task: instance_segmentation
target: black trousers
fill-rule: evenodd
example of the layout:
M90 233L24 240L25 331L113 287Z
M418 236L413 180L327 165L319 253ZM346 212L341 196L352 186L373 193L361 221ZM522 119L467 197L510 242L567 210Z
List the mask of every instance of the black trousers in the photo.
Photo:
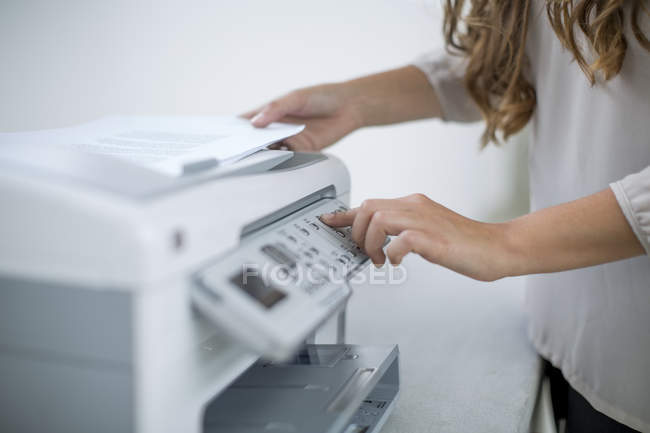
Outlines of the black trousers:
M637 431L626 426L616 421L593 408L588 401L572 388L564 378L561 371L553 366L548 362L546 362L546 373L550 379L551 391L551 396L557 427L562 419L566 419L566 433L638 433Z

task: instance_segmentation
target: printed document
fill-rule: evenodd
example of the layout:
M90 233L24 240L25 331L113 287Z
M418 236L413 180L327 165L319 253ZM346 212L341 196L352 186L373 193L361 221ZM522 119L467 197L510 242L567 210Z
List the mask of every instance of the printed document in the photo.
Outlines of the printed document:
M304 129L304 125L297 125L274 123L265 128L254 128L248 120L232 116L114 116L104 118L73 127L33 132L0 134L0 143L51 145L125 159L131 162L168 175L178 176L187 171L187 167L208 163L207 166L226 165L234 162L268 146L298 133Z

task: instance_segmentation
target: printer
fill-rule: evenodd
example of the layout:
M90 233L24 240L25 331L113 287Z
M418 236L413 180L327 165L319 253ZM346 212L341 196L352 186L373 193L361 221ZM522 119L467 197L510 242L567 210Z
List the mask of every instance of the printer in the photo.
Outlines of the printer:
M352 241L348 230L335 230L319 222L318 215L345 209L349 200L349 175L342 162L329 155L265 150L229 165L170 178L124 161L91 154L23 145L0 147L0 432L22 432L250 433L378 433L394 405L399 391L398 350L395 345L371 346L344 344L345 306L351 294L349 280L368 260ZM316 344L316 335L325 323L338 331L324 344Z

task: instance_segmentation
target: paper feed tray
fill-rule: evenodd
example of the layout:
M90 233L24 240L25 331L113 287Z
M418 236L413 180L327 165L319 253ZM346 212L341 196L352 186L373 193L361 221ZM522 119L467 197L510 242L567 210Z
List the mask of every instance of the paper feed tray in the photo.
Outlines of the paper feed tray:
M268 432L291 433L377 433L392 410L399 388L398 357L398 346L316 345L308 345L287 363L258 362L205 408L203 423L203 432L256 433Z

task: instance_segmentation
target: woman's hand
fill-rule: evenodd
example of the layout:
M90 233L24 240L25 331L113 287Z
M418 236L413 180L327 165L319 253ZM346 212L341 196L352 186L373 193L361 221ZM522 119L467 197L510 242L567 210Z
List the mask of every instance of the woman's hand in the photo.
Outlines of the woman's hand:
M626 219L611 189L607 188L601 191L574 201L543 209L504 223L494 224L478 222L461 216L420 194L392 200L367 200L360 207L347 212L320 216L323 222L336 227L352 225L352 238L369 256L376 265L383 265L387 255L391 263L399 264L408 252L417 253L427 260L478 280L490 281L507 276L554 272L591 266L642 255L646 251ZM389 243L385 256L382 247L388 235L397 236Z
M255 127L264 127L274 121L305 124L306 128L298 135L289 138L283 142L294 151L318 151L334 143L353 131L364 126L382 125L432 117L440 117L441 111L435 92L424 74L414 66L409 66L339 83L322 85L300 89L278 98L259 108L246 113L242 116L250 119Z
M283 141L291 150L302 151L318 151L336 142L346 135L362 126L362 119L358 108L353 102L345 83L321 85L297 90L272 101L260 108L244 114L243 116L250 119L253 125L257 127L264 127L273 122L280 122L305 124L305 129L298 134Z
M478 222L464 217L431 200L422 194L415 194L403 198L382 200L365 200L360 207L346 212L321 215L321 221L335 227L352 226L352 238L368 255L375 265L384 265L387 255L390 262L395 265L400 264L405 255L411 252L417 253L427 260L478 280L491 281L504 277L509 254L505 246L505 225ZM395 236L388 245L385 255L382 248L388 235Z

